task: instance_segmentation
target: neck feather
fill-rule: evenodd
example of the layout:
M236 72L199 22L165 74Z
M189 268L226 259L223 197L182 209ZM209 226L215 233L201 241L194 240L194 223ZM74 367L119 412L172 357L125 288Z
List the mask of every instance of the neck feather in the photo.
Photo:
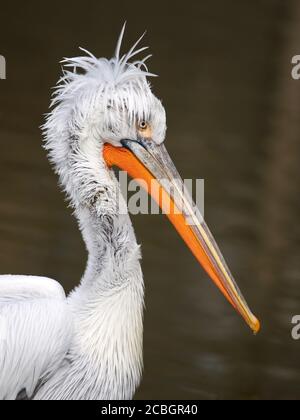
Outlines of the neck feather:
M128 216L101 216L94 209L82 208L75 210L86 243L89 255L87 267L81 283L71 294L67 300L74 315L75 325L74 338L65 362L61 368L41 389L36 399L110 400L132 399L140 381L142 370L143 314L144 298L144 285L139 261L140 257L140 251L136 242L132 226Z
M140 249L136 242L132 225L128 214L99 214L99 208L95 205L91 207L82 206L76 209L76 214L88 251L88 260L86 270L79 287L73 291L68 298L76 320L76 330L74 343L70 354L75 363L79 360L84 375L87 371L95 373L92 380L95 385L90 387L92 398L115 399L132 397L140 380L142 367L143 314L144 300L144 286L140 263Z

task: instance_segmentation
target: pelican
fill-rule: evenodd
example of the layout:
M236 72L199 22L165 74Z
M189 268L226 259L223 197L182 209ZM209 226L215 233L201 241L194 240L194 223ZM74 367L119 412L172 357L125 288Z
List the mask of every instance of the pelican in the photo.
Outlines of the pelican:
M141 254L128 211L120 211L120 206L126 209L125 199L118 199L120 188L114 167L126 172L146 189L163 209L167 200L170 207L166 215L198 261L235 310L239 313L254 332L258 332L260 324L249 308L226 264L206 224L195 207L165 148L166 114L163 105L152 92L148 79L154 75L147 70L146 58L138 60L137 55L147 48L139 48L141 37L125 55L120 54L125 25L121 32L113 59L97 58L84 49L84 56L63 60L63 73L56 87L43 129L44 145L62 186L74 210L88 253L87 265L79 285L67 297L59 282L43 277L0 275L0 400L24 399L39 400L119 400L132 399L141 379L143 363L143 327L144 285L140 262ZM154 183L157 188L147 188ZM172 187L167 188L166 179Z

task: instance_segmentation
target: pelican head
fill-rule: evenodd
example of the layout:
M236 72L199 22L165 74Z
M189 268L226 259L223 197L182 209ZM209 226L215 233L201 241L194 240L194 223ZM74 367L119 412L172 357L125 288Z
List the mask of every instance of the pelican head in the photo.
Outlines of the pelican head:
M62 184L76 209L86 206L94 207L99 214L116 215L113 190L116 184L116 179L111 169L114 165L125 171L143 185L163 209L168 201L170 210L166 214L193 254L229 302L244 319L253 331L257 332L260 327L259 322L251 312L224 260L206 224L195 207L190 196L182 186L182 182L166 150L164 143L166 132L166 113L162 104L153 93L148 80L154 75L147 70L146 61L149 56L139 61L136 57L147 48L138 48L140 40L135 44L126 55L120 55L121 46L124 33L125 25L119 39L114 57L110 59L98 58L86 51L84 56L64 60L64 72L54 93L52 104L53 108L44 127L45 146L60 178ZM154 182L158 188L152 188Z

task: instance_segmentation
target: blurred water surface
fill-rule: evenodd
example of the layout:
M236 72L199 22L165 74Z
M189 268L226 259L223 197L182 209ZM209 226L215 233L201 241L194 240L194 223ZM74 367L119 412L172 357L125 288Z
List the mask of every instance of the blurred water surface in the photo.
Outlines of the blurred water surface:
M56 83L60 69L58 62L62 57L78 54L78 46L86 47L98 56L111 56L117 35L124 20L128 20L126 48L147 28L146 42L154 53L150 68L161 77L152 81L156 93L163 99L168 115L168 148L183 178L205 178L206 198L206 218L248 301L263 323L262 333L255 338L209 281L164 216L137 216L132 219L143 251L143 268L146 285L145 342L145 374L136 398L161 399L300 398L300 343L291 339L291 317L300 313L300 230L299 226L300 202L299 186L300 174L300 82L291 81L291 56L300 53L300 2L290 0L220 1L151 2L146 6L137 1L115 2L91 1L84 4L31 2L15 5L8 3L1 5L0 47L7 60L7 81L0 81L0 267L2 273L23 273L49 276L58 279L68 291L77 284L84 269L86 254L76 224L60 192L41 145L40 125L48 108L51 87Z

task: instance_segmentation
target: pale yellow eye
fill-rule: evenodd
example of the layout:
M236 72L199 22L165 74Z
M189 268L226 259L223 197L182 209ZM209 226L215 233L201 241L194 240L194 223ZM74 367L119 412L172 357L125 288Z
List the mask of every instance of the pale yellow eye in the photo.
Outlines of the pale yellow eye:
M149 126L146 121L141 121L139 124L139 130L143 131L148 129Z

